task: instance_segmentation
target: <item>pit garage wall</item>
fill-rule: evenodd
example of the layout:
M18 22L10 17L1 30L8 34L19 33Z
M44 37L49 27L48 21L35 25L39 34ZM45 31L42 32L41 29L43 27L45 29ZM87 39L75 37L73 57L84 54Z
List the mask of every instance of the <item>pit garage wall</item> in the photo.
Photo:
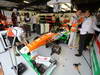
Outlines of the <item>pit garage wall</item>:
M90 49L92 49L91 52L91 59L92 69L93 75L100 75L100 33L99 36L95 42L94 43L92 48Z

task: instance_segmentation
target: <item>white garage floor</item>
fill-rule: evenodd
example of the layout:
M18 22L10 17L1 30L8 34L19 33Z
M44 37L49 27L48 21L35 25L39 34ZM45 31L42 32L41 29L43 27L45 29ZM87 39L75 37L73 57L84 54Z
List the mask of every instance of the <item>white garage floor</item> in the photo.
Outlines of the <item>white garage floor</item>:
M77 49L69 49L66 44L60 44L62 48L62 51L60 55L55 54L51 56L54 58L58 61L57 67L56 68L53 72L52 75L79 75L76 69L73 65L75 63L81 63L80 69L81 73L81 75L91 75L91 71L89 67L83 57L76 57L73 55L77 53ZM8 51L2 54L0 54L0 62L2 63L4 72L5 74L3 75L16 75L12 69L10 68L12 67L10 58L9 53ZM33 71L33 70L27 63L23 58L24 57L19 56L21 57L17 57L17 59L18 63L23 62L21 63L27 64L25 65L29 68L28 69L23 75L36 75L35 71ZM37 50L40 55L46 56L50 56L51 50L50 48L45 48L45 46L41 46L43 47L38 48L38 50ZM86 58L89 62L90 64L89 52L87 51L83 53Z

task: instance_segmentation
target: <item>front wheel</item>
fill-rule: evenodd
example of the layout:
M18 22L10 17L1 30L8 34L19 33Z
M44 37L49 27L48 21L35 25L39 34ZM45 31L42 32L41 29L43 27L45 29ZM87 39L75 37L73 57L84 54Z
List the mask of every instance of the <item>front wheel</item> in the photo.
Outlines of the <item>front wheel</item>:
M52 53L50 54L57 53L59 55L61 52L61 47L62 46L56 45L52 47Z

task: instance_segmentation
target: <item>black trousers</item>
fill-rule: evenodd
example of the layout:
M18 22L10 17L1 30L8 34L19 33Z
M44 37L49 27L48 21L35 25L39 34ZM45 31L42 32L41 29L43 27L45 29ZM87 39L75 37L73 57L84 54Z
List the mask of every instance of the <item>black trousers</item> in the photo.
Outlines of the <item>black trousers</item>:
M87 46L89 46L91 39L92 41L93 34L88 34L82 35L80 34L79 46L79 50L78 50L80 55L81 53L82 55L83 50L85 50Z
M27 24L25 24L24 27L23 27L26 34L26 37L31 36L31 26Z
M32 28L34 33L35 31L36 33L36 24L33 24Z

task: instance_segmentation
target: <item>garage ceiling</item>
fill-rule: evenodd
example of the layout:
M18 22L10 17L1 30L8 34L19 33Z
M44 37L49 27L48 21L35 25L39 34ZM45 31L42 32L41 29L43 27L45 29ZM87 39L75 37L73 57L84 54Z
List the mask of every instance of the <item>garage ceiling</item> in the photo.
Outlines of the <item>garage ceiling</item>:
M14 2L7 1L3 0L0 0L0 6L3 7L16 7L18 4Z
M0 7L6 9L11 9L17 7L15 8L22 9L33 10L38 11L42 11L40 10L44 11L42 10L47 10L47 11L51 9L51 8L47 6L47 2L50 0L0 0ZM30 3L26 3L23 1L26 1Z
M15 8L15 7L19 9L35 10L36 11L43 11L47 12L50 11L48 12L52 11L52 8L47 6L47 2L51 0L24 0L26 1L30 2L28 3L23 2L25 1L23 0L0 0L0 6L1 8L10 9ZM86 9L97 10L100 6L100 0L71 0L72 4L77 8L82 9Z
M78 4L85 3L91 3L99 1L100 0L71 0L74 2Z
M74 5L79 9L84 9L82 10L86 9L89 9L93 11L95 11L99 9L100 7L100 0L73 0L71 1L73 4Z

